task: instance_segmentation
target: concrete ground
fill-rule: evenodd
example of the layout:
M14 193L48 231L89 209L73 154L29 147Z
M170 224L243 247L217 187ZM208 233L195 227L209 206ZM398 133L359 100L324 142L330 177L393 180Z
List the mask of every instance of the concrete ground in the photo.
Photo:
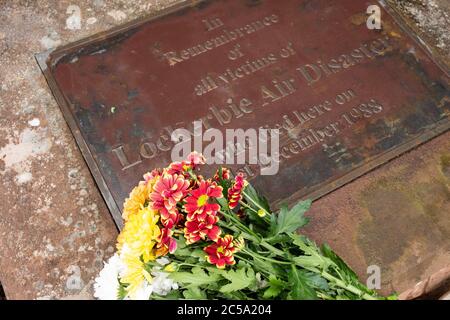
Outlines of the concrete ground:
M114 224L69 130L34 59L36 53L75 41L149 13L175 2L177 0L70 0L0 0L0 204L0 279L8 299L92 299L92 283L104 260L112 254L117 234ZM388 266L386 281L392 290L403 291L450 264L448 245L450 226L445 214L450 209L450 133L448 133L352 183L315 203L312 215L318 217L308 230L309 234L318 241L326 240L363 276L365 266L379 259ZM450 4L447 0L416 0L412 1L392 1L429 44L450 64L449 14ZM373 230L380 219L387 219L393 211L400 214L402 219L394 219L393 228L413 216L432 212L430 226L443 229L431 236L422 228L413 229L415 235L399 234L404 241L399 244L398 238L380 237L379 231ZM334 228L336 224L358 216L360 228L357 232ZM366 254L365 247L380 242L381 257ZM444 211L425 209L437 204ZM377 202L384 201L389 194L389 201L380 207ZM328 225L328 228L320 230L317 225ZM417 203L407 208L413 198ZM386 228L380 231L393 231Z
M441 54L450 66L450 31L450 1L444 0L388 0L388 2L400 12L402 13L408 23L412 27L429 43Z

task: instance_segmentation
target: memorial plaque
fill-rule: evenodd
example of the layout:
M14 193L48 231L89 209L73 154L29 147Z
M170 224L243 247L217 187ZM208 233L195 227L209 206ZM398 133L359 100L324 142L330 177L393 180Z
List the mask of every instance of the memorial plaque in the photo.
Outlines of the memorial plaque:
M449 73L411 33L402 26L394 13L380 1L382 28L370 30L367 25L367 1L351 0L332 1L324 0L216 0L184 3L158 14L39 56L38 60L117 224L121 226L120 212L124 198L145 172L170 163L173 144L170 137L174 129L191 127L193 121L202 120L203 129L262 128L276 128L280 130L280 168L277 176L260 176L258 165L234 166L236 170L243 170L275 205L283 201L291 203L302 198L317 198L450 128L450 90Z

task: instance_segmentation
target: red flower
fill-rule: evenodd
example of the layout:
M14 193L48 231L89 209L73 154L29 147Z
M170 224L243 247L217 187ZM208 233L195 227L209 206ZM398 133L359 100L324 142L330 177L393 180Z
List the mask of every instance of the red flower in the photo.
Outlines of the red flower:
M170 175L184 175L185 177L189 176L185 174L188 169L190 169L190 166L183 161L184 162L174 162L169 165L166 172Z
M224 190L214 182L208 181L201 181L197 189L193 190L190 196L186 197L186 204L183 206L188 214L187 217L188 220L195 220L203 221L207 215L215 215L220 209L220 205L216 203L211 203L211 199L216 198L223 198L222 190Z
M172 237L173 233L172 229L165 228L161 230L161 233L160 238L157 245L157 248L161 248L165 250L162 251L164 251L168 250L170 254L174 253L176 251L177 245L176 240Z
M244 220L246 216L246 212L245 214L244 210L240 209L236 212L236 215L239 219Z
M153 188L153 191L150 195L150 199L152 202L152 209L157 210L164 209L171 213L176 212L176 206L186 194L190 184L188 180L187 181L183 175L170 175L166 174L158 179Z
M161 176L161 170L159 169L155 169L151 171L151 172L144 175L145 182L147 182L147 183L157 177Z
M224 269L226 265L234 265L235 263L233 254L238 250L234 245L233 240L233 236L227 235L222 238L220 238L214 243L203 249L208 254L207 259L209 263L214 264L220 269Z
M167 173L171 175L177 174L179 175L183 174L185 177L189 177L189 174L187 174L188 169L189 170L194 170L198 165L205 164L205 158L200 154L196 152L193 152L188 156L186 161L179 162L175 162L171 163L169 167L167 169Z
M198 165L202 165L205 164L206 160L203 155L195 151L188 155L186 163L187 162L194 170Z
M235 181L233 185L228 191L228 197L229 205L230 209L234 209L242 198L242 192L247 185L248 183L244 178L244 177L243 173L239 173L235 178Z
M211 215L207 215L204 221L194 220L186 221L185 225L184 234L187 244L192 244L201 240L205 240L208 238L213 241L218 240L221 230L216 224L219 220L217 216Z
M179 213L178 209L174 208L170 211L164 208L160 208L159 211L161 218L161 222L164 227L171 229L175 226L183 219L183 215Z
M214 181L220 182L222 180L229 180L230 178L230 170L224 167L221 168L222 172L221 176L218 175L220 174L219 170L216 172L213 178Z

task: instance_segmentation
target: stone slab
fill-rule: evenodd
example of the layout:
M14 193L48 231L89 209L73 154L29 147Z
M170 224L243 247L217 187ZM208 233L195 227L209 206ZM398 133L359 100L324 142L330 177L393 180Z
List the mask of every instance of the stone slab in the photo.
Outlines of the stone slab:
M367 267L375 264L381 268L382 289L386 293L394 291L399 293L415 287L416 283L424 281L442 269L450 266L450 221L449 217L450 207L450 132L439 137L372 172L316 202L310 214L312 220L306 231L313 239L333 244L337 251L357 272L362 279L368 278Z
M285 0L281 6L276 0L254 1L234 1L208 0L179 6L100 35L69 45L40 58L45 74L117 224L121 225L120 208L129 191L148 168L162 167L171 162L171 132L178 127L191 128L194 120L203 120L203 130L214 128L222 130L237 128L279 128L281 133L280 170L275 179L258 175L259 165L233 168L245 171L256 186L267 193L272 203L295 202L303 198L318 198L406 151L450 128L450 83L447 68L435 62L426 48L422 48L386 11L382 12L383 30L369 30L366 25L366 1L307 1Z

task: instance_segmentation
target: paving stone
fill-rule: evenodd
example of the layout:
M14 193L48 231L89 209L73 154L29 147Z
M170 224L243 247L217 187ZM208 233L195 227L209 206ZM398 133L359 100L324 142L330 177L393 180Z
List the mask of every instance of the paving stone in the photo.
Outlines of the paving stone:
M113 253L117 231L82 157L34 58L34 54L61 45L75 41L159 9L174 1L1 1L0 6L0 140L0 200L2 207L0 218L0 279L8 299L54 299L91 298L93 279L101 268L103 261Z

